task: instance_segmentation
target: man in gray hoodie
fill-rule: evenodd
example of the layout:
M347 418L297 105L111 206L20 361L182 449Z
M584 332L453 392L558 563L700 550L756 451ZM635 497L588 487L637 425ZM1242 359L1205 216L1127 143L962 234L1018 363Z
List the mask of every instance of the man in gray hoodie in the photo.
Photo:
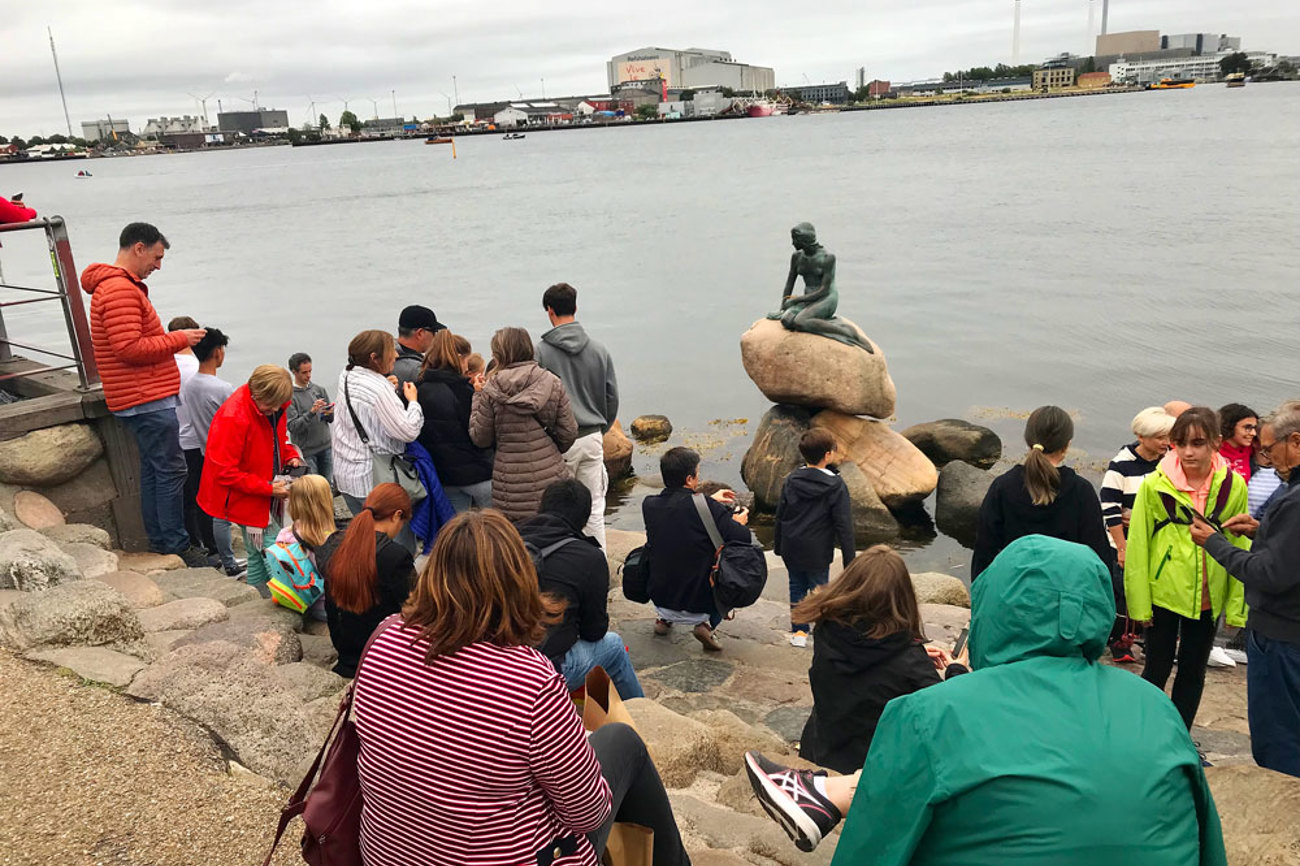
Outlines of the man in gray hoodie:
M598 541L603 550L606 545L604 515L608 478L604 462L603 437L617 419L618 389L614 366L604 346L589 337L581 324L575 320L577 291L567 283L557 283L546 290L541 301L553 328L542 335L536 352L538 364L562 379L578 426L578 438L563 456L574 477L591 491L592 511L583 532Z
M287 412L287 427L291 440L299 449L311 473L323 476L332 483L332 453L330 429L328 425L332 423L334 410L325 389L312 381L312 360L306 353L298 352L290 357L288 365L294 380L291 400Z

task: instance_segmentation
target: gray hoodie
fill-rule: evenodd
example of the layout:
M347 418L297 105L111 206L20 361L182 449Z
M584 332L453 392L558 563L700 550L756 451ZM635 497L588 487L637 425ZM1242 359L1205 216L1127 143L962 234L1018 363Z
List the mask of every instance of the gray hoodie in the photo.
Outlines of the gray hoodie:
M324 387L313 382L304 388L294 384L290 403L287 412L287 428L291 440L299 449L304 456L314 455L331 446L331 433L328 425L332 420L332 415L323 411L315 415L310 412L312 406L317 399L328 401L329 397Z
M618 389L614 366L605 347L588 336L580 323L572 322L560 325L543 334L537 349L537 361L541 367L556 374L564 384L581 436L596 432L606 433L616 419L619 406Z

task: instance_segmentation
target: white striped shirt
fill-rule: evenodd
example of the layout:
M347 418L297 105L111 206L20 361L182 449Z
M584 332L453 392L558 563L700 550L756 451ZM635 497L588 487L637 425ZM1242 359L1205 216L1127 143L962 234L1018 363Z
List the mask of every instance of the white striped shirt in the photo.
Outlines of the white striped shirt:
M356 679L354 713L361 744L358 764L363 796L361 843L366 866L514 866L536 862L536 854L562 836L576 839L576 854L555 859L556 866L596 866L597 857L584 834L602 825L611 811L611 793L562 680L552 665L537 649L476 643L426 665L427 642L413 641L417 633L393 626L380 635L368 651Z
M406 444L417 439L423 425L423 411L418 401L412 401L405 409L392 384L383 376L369 369L358 367L340 374L331 437L333 452L333 477L337 490L363 500L372 488L372 453L402 454ZM346 403L345 393L349 395L352 407L370 439L369 446L362 442Z

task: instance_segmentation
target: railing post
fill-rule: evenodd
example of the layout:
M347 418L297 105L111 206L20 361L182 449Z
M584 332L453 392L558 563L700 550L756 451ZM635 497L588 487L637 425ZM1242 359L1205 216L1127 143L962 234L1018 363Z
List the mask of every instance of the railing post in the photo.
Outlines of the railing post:
M60 298L82 389L87 390L99 384L99 376L92 348L89 324L81 297L78 275L73 261L65 223L61 216L55 216L47 220L46 231L56 282L61 294Z

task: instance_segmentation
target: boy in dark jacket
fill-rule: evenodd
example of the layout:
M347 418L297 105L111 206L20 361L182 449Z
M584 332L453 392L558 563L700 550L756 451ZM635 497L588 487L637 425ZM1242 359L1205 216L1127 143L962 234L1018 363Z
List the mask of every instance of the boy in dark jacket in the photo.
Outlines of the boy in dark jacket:
M812 590L827 583L837 540L842 552L842 564L846 568L855 555L851 505L847 487L832 466L837 456L837 444L832 434L823 428L813 428L803 434L798 447L806 465L787 476L775 516L775 552L783 558L788 572L791 610ZM790 644L802 648L807 646L808 624L794 622L792 616Z
M581 531L590 514L591 494L578 480L571 479L552 483L543 491L539 514L518 526L524 541L533 547L541 592L567 604L561 621L550 627L538 650L551 659L571 690L583 686L587 673L596 666L602 666L623 698L644 696L621 636L608 630L607 600L609 588L609 563L596 541Z

